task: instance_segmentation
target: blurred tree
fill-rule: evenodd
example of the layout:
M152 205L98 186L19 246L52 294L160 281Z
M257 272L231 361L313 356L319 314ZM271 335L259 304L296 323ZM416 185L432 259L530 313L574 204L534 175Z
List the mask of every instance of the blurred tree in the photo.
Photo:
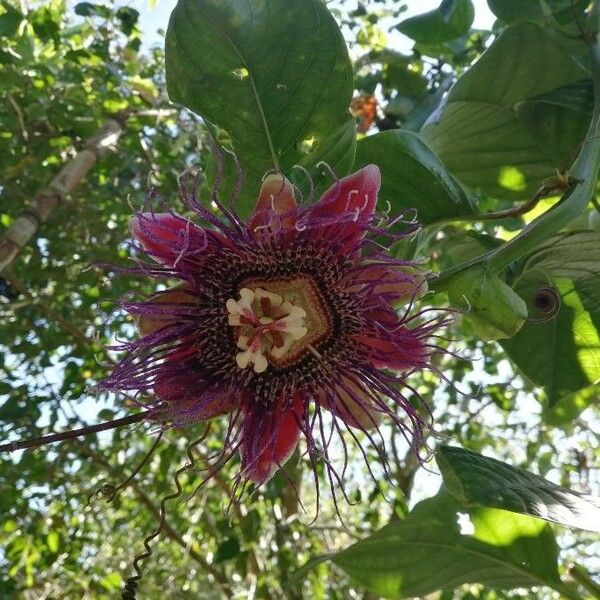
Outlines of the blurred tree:
M0 598L112 598L132 573L131 562L160 519L160 500L174 490L174 474L186 461L186 446L211 428L195 456L195 467L181 478L184 496L168 504L165 524L139 587L139 598L360 598L418 596L486 600L517 597L538 598L597 598L592 575L599 572L597 537L581 528L549 527L533 517L499 512L516 509L505 498L495 505L481 496L471 502L488 508L468 509L444 493L408 512L419 501L434 494L442 479L434 462L421 464L398 430L384 424L380 429L392 471L386 479L376 449L366 447L372 477L350 435L345 490L352 503L334 502L323 471L319 512L308 458L300 450L266 486L235 491L232 482L240 463L232 462L190 498L205 473L202 469L225 435L226 423L214 419L209 424L167 432L134 479L115 492L146 458L156 439L156 426L145 422L0 457ZM248 207L259 184L251 178L264 166L255 138L237 136L228 105L246 106L245 73L222 70L226 47L211 46L212 79L196 73L184 80L175 105L167 97L163 47L142 50L138 11L122 2L0 1L0 433L9 442L125 417L136 409L130 398L98 391L94 386L107 375L117 357L109 345L137 336L134 320L118 307L123 296L141 297L157 291L151 279L119 275L113 265L128 265L128 223L134 209L170 206L184 214L177 190L184 171L210 183L216 175L211 135L249 161ZM328 99L314 118L315 135L276 140L284 168L298 162L310 170L321 188L327 183L315 165L324 158L342 174L374 160L384 173L380 210L414 207L425 226L414 244L399 249L409 257L428 257L428 269L447 272L510 241L529 222L574 191L568 168L581 148L594 108L591 69L579 28L586 32L588 2L503 0L487 3L498 19L489 30L473 29L473 3L445 0L433 12L407 19L404 12L418 2L385 0L327 2L350 49L354 79L320 77ZM599 366L598 203L584 206L558 237L503 264L492 289L514 289L528 306L528 319L513 339L487 341L480 324L489 325L483 286L460 288L458 305L466 295L471 318L457 317L442 342L454 353L436 357L438 373L413 373L410 387L430 404L438 433L427 441L433 449L441 442L495 457L582 494L598 493L598 398ZM280 38L242 21L242 33L259 48L269 40L266 56L280 56ZM407 530L412 528L454 549L417 554ZM518 512L531 515L530 504L547 502L534 481L513 492L526 498ZM463 470L440 463L448 490L459 496L471 488L453 488ZM252 0L249 5L268 5L282 23L289 8L283 0ZM429 304L448 305L444 290L433 281ZM358 136L344 96L353 89ZM298 574L297 570L316 556L337 554ZM396 43L402 32L415 42L403 53ZM417 564L385 562L389 557L418 556ZM189 87L201 82L206 94L189 99ZM97 134L108 129L110 145L99 150ZM511 490L511 473L496 481L499 490ZM495 469L472 458L485 475L492 482ZM213 94L220 75L236 82ZM284 88L264 93L275 106ZM222 5L243 12L242 2L230 0ZM377 564L363 568L371 547ZM365 537L370 546L344 550ZM504 565L490 575L488 560ZM455 563L459 578L441 568ZM465 561L465 548L481 562ZM209 34L199 29L195 47ZM472 522L457 530L468 511ZM270 62L260 63L268 80Z

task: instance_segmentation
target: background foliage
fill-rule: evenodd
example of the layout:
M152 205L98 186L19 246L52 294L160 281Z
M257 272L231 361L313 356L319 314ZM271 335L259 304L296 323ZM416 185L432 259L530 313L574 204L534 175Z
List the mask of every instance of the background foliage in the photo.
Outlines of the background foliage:
M383 172L382 206L416 209L425 229L406 253L428 258L431 271L443 271L497 247L559 201L560 185L584 140L594 106L590 65L580 34L588 2L564 0L487 0L497 20L491 30L474 30L472 0L444 0L434 11L405 19L406 2L371 0L322 3L317 0L180 1L166 37L167 61L162 47L143 48L138 11L122 3L9 2L0 1L0 235L47 182L115 112L131 115L114 152L106 154L0 279L0 430L7 441L128 415L129 400L95 391L115 357L105 349L114 339L135 336L133 321L117 308L121 296L154 292L151 281L118 276L102 265L127 263L128 221L134 207L178 202L178 176L188 169L211 182L215 171L206 126L240 157L246 176L241 207L251 208L262 172L276 165L292 178L295 163L306 167L322 189L329 181L317 164L324 159L340 174L374 161ZM447 332L454 353L437 359L445 380L428 373L414 374L410 383L429 401L437 422L437 461L421 466L396 430L383 428L392 472L386 481L373 451L374 483L355 448L345 488L353 504L340 503L341 523L325 485L316 519L314 490L305 460L295 456L282 475L230 505L232 464L192 498L170 506L167 529L148 566L139 597L198 598L358 598L424 596L464 599L598 597L586 572L599 573L597 537L587 531L599 523L598 502L587 496L598 492L598 383L600 379L600 210L595 200L563 231L493 275L453 282L455 292L431 294L425 301L461 307L466 295L471 311ZM0 458L0 598L114 597L131 571L131 560L154 525L160 498L171 491L173 473L185 460L185 448L202 430L168 432L146 468L109 503L92 491L125 480L153 444L152 426L138 425ZM217 421L184 488L190 493L201 478L202 457L218 447L223 425ZM555 193L527 212L518 210L541 186ZM538 294L547 287L561 297L550 317ZM393 48L399 31L415 42L406 54ZM527 321L514 310L515 291L527 307ZM506 218L492 221L486 212L508 210ZM233 164L227 164L225 192L233 179Z

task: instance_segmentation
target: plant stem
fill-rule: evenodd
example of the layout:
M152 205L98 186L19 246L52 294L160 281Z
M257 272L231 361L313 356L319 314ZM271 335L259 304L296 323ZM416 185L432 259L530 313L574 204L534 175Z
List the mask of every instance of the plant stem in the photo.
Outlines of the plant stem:
M590 125L580 151L569 173L574 185L563 197L560 202L528 225L515 237L497 248L440 273L438 277L430 281L430 288L436 292L443 291L454 276L478 265L482 265L492 271L498 272L514 261L535 249L538 245L557 233L585 210L594 195L600 162L600 47L597 33L600 28L600 0L595 0L590 18L590 24L595 33L589 43L594 91L594 108Z
M592 597L600 597L600 584L593 580L585 568L578 564L572 564L569 568L569 573L572 578L576 582L587 591L594 595Z
M141 421L145 419L150 411L144 411L123 418L77 429L48 435L28 440L16 441L0 444L0 452L4 451L13 452L22 449L33 448L56 442L85 436L89 434L113 429Z

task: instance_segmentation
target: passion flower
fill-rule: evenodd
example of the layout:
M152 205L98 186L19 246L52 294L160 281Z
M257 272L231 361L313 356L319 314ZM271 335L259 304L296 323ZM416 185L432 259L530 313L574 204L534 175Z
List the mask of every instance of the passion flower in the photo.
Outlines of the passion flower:
M141 338L118 346L128 352L103 384L106 389L155 394L154 417L179 427L227 413L230 419L220 463L240 451L243 477L261 485L289 459L303 434L314 467L316 457L322 456L330 470L327 449L333 431L341 432L341 425L364 432L377 427L386 416L417 446L426 423L405 394L415 395L405 380L411 370L428 368L432 346L426 339L440 322L397 307L411 303L424 288L424 279L413 263L394 258L389 251L394 242L418 230L415 220L393 219L375 212L380 180L379 168L372 165L334 183L314 206L298 206L292 184L280 174L266 175L253 213L246 223L217 200L225 218L221 220L186 193L184 198L202 221L202 227L175 213L141 213L131 219L131 230L140 247L155 263L141 265L136 271L157 278L180 280L180 284L141 302L124 302L125 309L138 317Z

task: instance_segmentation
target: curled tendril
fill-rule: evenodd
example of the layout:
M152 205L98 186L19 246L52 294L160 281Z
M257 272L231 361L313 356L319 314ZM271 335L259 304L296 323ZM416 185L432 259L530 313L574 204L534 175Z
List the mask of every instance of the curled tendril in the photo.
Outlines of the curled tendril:
M117 486L110 483L104 483L99 488L88 495L87 502L88 506L94 497L99 495L104 497L108 503L112 502L119 491L127 486L141 470L151 457L161 441L164 431L160 431L154 443L139 465L134 470L126 480Z
M315 185L312 177L307 169L300 165L295 164L291 167L301 172L305 177L309 187L308 194L306 201L307 203L311 203L314 201L315 189Z
M143 543L145 550L135 556L133 563L133 567L135 574L127 579L122 594L122 600L135 600L137 587L143 575L143 567L142 562L151 557L153 551L149 543L159 536L163 529L166 518L166 503L170 500L178 498L183 494L183 490L180 480L181 475L191 470L195 467L196 460L193 454L194 448L204 441L210 430L209 426L201 437L191 442L186 448L186 453L189 460L174 473L173 480L176 490L163 497L160 503L158 524L156 528L144 538Z
M553 287L542 287L535 292L532 302L533 306L541 316L536 318L531 317L527 320L532 323L545 323L554 319L560 310L562 302L559 292Z
M103 483L99 488L88 494L86 506L90 505L92 499L96 496L103 496L107 502L111 502L114 498L118 490L118 488L113 485L109 483Z

